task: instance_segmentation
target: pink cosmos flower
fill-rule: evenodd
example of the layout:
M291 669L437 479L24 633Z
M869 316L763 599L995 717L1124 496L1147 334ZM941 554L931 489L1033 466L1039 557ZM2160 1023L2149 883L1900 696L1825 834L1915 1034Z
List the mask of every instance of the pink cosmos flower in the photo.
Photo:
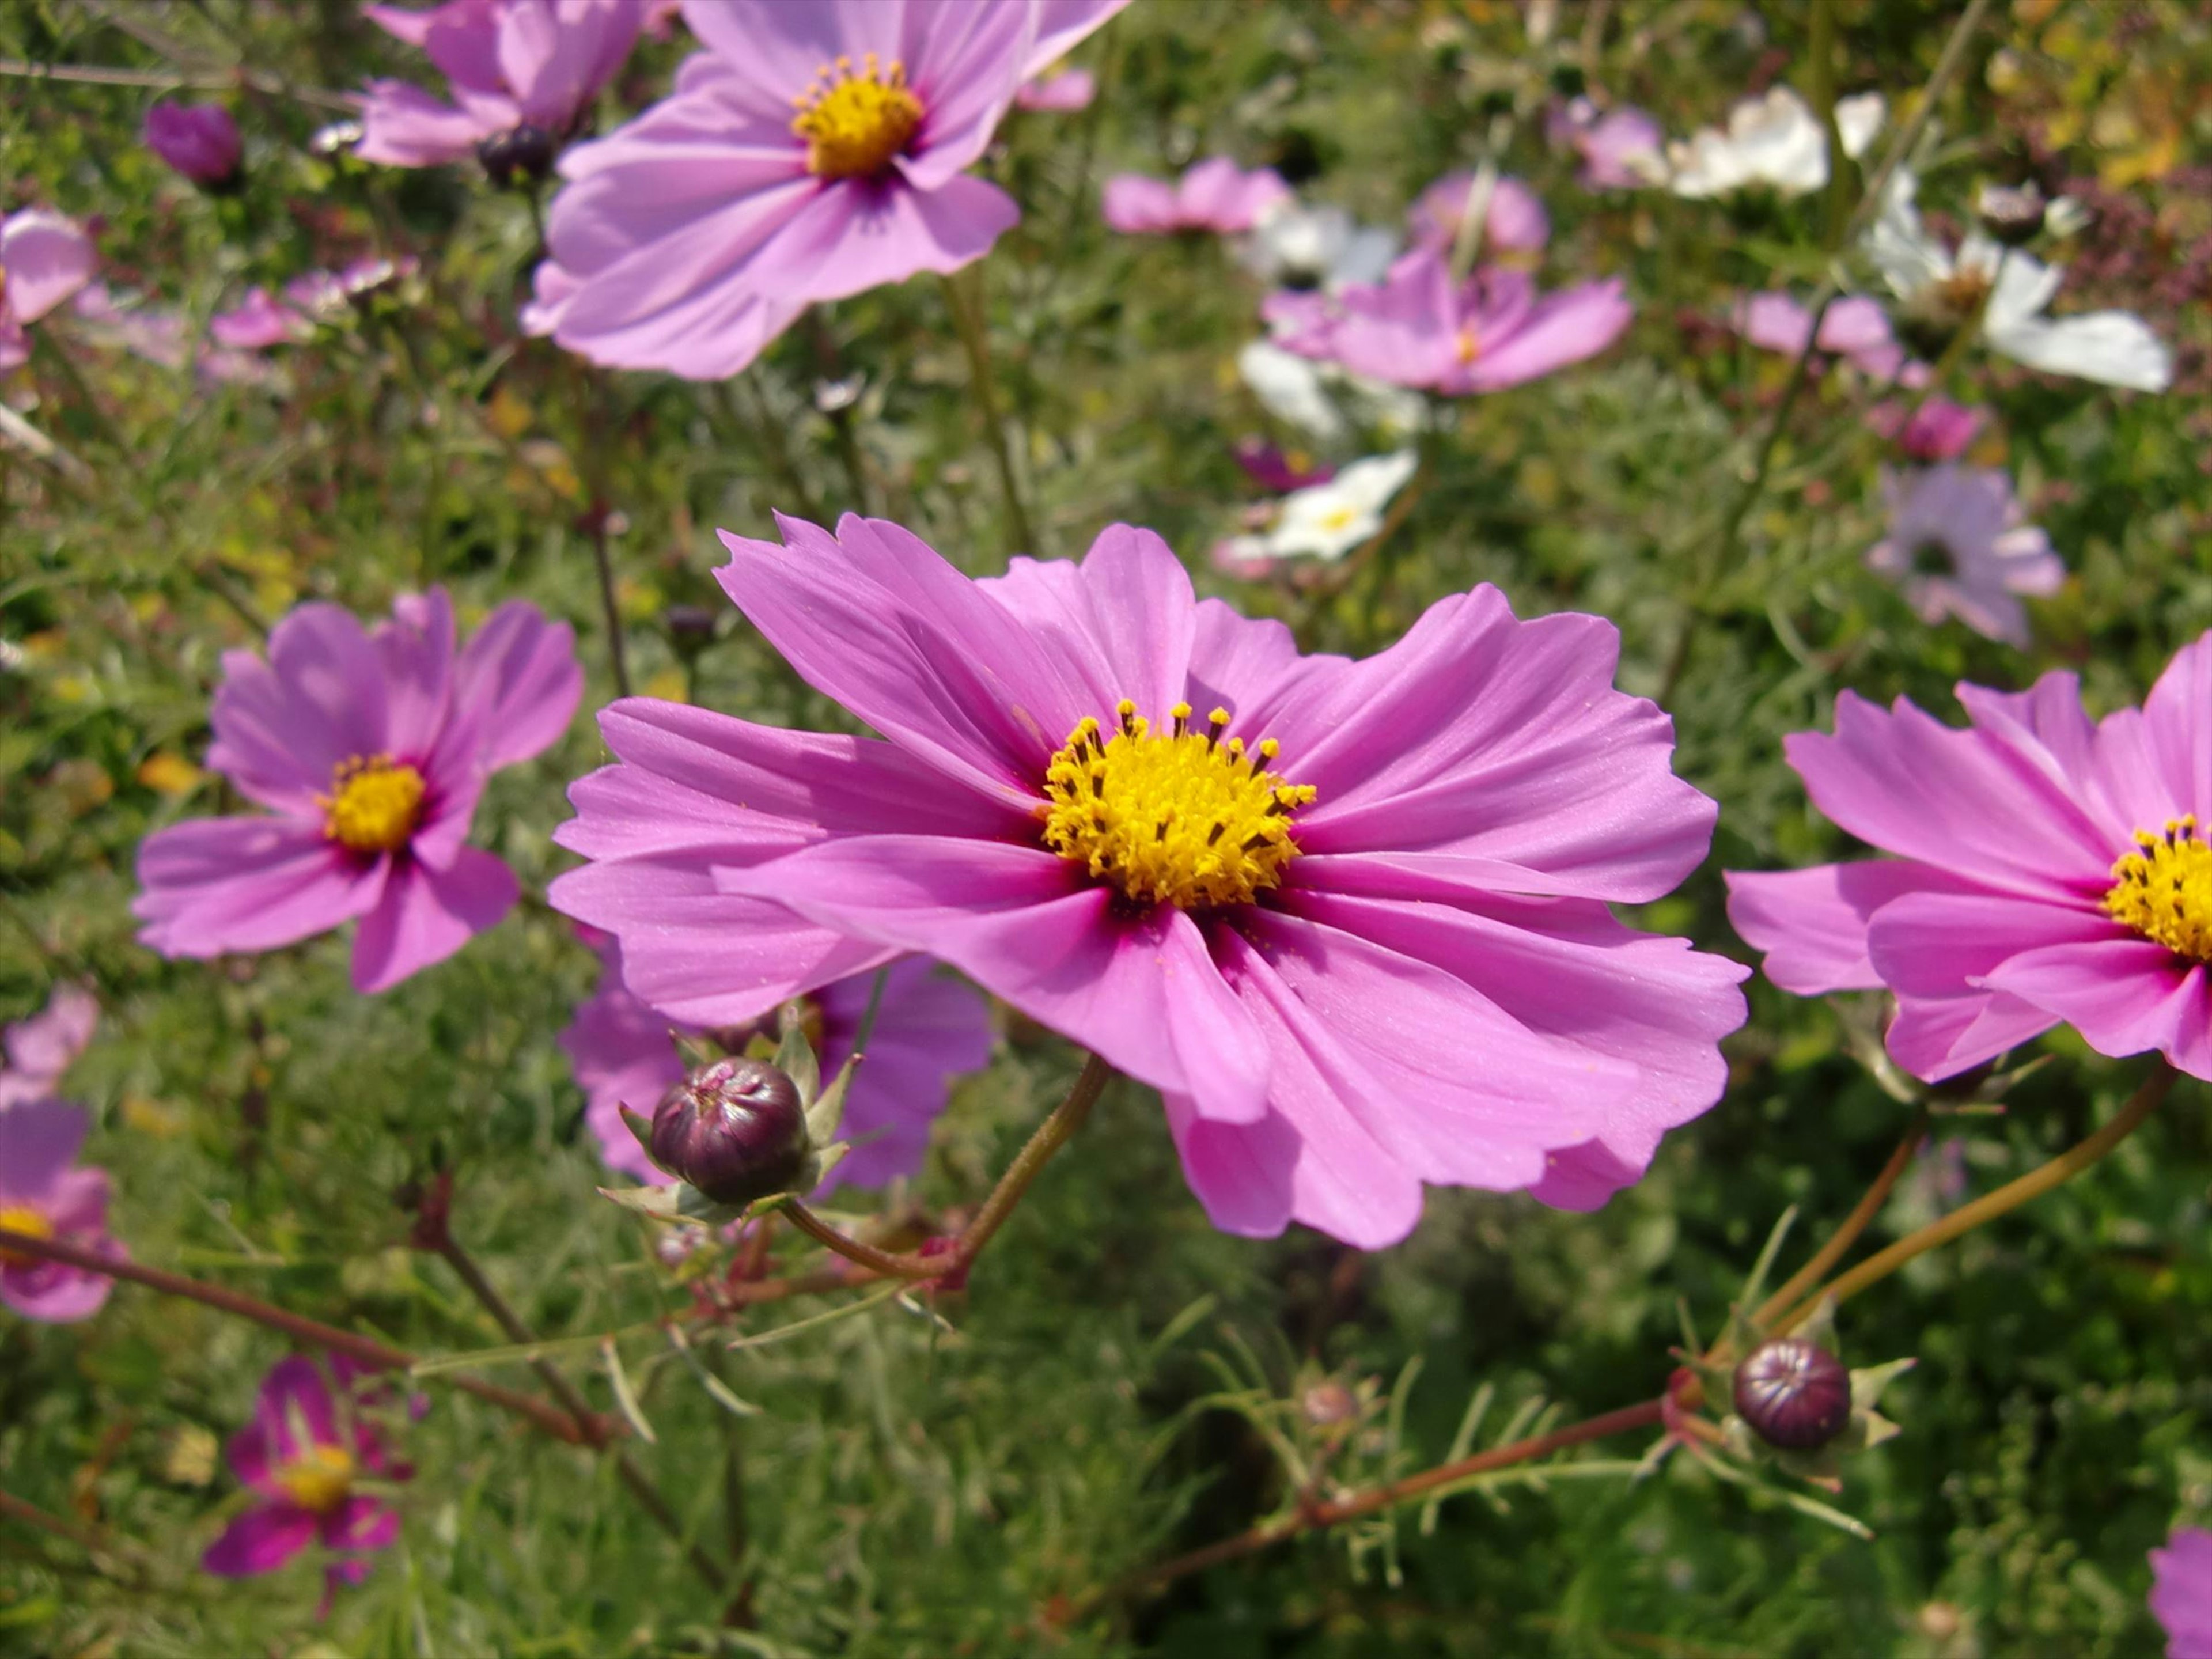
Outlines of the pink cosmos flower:
M1526 184L1509 175L1494 179L1485 217L1481 246L1485 252L1535 252L1547 246L1550 233L1549 217L1540 198ZM1425 188L1407 213L1413 245L1442 252L1448 257L1458 237L1476 175L1461 170L1446 174Z
M2150 1611L2167 1633L2166 1659L2212 1659L2212 1532L2195 1528L2174 1528L2165 1547L2148 1553L2154 1582L2149 1599Z
M158 103L149 109L143 124L142 138L161 160L189 180L204 186L218 187L233 181L239 171L243 148L236 124L228 111L217 104L181 105Z
M1128 0L978 0L957 7L897 0L829 6L783 4L780 0L688 0L686 21L708 49L682 65L672 95L614 133L568 152L548 223L549 258L539 266L524 326L606 367L662 368L690 379L722 379L739 372L811 303L844 297L926 270L951 272L981 257L1019 216L1014 201L994 185L968 175L1024 79L1061 55Z
M1955 460L1971 447L1987 419L1987 410L1978 406L1962 405L1940 396L1929 396L1908 416L1903 405L1893 400L1884 400L1868 408L1864 418L1868 426L1882 436L1893 440L1909 457L1924 463Z
M359 918L351 963L356 990L378 992L444 958L502 918L517 896L514 876L501 859L463 844L487 775L541 752L565 731L582 691L571 630L518 599L495 611L457 657L453 608L442 588L396 601L392 619L368 631L350 613L321 602L299 606L271 634L267 660L243 650L225 654L225 682L214 700L210 765L272 815L196 820L161 830L142 843L138 855L140 940L167 956L193 957L280 948Z
M89 1043L100 1014L98 1000L82 987L64 982L56 985L45 1008L37 1015L9 1024L4 1030L5 1066L0 1066L0 1109L49 1095Z
M981 996L921 957L891 966L866 1054L849 1088L840 1136L854 1146L823 1184L824 1193L848 1182L866 1188L919 1171L925 1158L930 1126L944 1109L952 1079L988 1065L994 1041L988 1005ZM686 1075L674 1038L711 1035L702 1028L672 1024L627 990L623 981L619 946L609 942L600 985L560 1037L587 1099L586 1119L610 1166L647 1182L665 1180L620 1117L623 1104L649 1119L662 1096ZM811 994L810 1012L820 1028L813 1036L825 1079L848 1058L876 977L868 972L833 982ZM747 1031L716 1033L726 1049L742 1049Z
M1304 454L1288 454L1273 444L1253 436L1237 441L1232 452L1241 469L1261 488L1278 495L1331 480L1336 469Z
M1873 379L1884 381L1899 380L1909 386L1924 384L1928 372L1923 365L1908 364L1908 355L1894 338L1886 312L1873 300L1855 296L1834 300L1822 315L1817 343L1821 351L1846 358ZM1731 325L1756 346L1794 357L1803 352L1812 331L1811 312L1785 293L1768 292L1753 295L1738 305L1730 319Z
M2004 471L1946 465L1909 475L1885 471L1881 485L1892 520L1889 534L1867 552L1867 564L1900 585L1916 611L1931 625L1952 615L1986 636L2025 648L2028 641L2027 617L2019 595L2056 593L2064 583L2065 569L2042 529L2028 524Z
M1286 628L1194 599L1185 568L1151 532L1109 527L1080 564L1015 560L1005 577L973 582L897 525L847 517L836 532L781 519L785 545L725 535L724 589L804 678L883 735L867 739L771 729L688 706L629 699L600 717L617 763L572 787L578 814L556 837L591 861L553 884L557 908L620 936L629 988L672 1016L702 1024L743 1024L788 997L910 951L934 956L1162 1093L1188 1180L1219 1227L1263 1237L1297 1219L1366 1248L1401 1239L1419 1219L1424 1182L1532 1192L1548 1203L1591 1208L1641 1175L1664 1132L1708 1109L1723 1086L1717 1039L1743 1019L1740 965L1621 926L1607 905L1656 898L1701 861L1717 809L1670 772L1671 724L1654 705L1613 689L1617 631L1594 616L1520 621L1491 587L1440 600L1395 647L1366 660L1299 654Z
M1796 733L1784 744L1815 805L1844 830L1892 857L1780 873L1729 872L1729 917L1778 987L1802 994L1887 987L1899 1001L1887 1047L1903 1067L1930 1082L1959 1074L2064 1022L2100 1053L2118 1057L2155 1049L2191 1075L2212 1079L2212 1008L2205 964L2212 960L2212 854L2197 826L2212 821L2212 635L2179 652L2143 706L2089 720L2072 673L2049 672L2023 694L1960 684L1968 728L1948 728L1902 698L1887 713L1845 691L1837 701L1835 734Z
M1555 106L1547 124L1547 135L1553 143L1571 146L1583 159L1579 180L1586 188L1596 190L1632 189L1663 182L1666 175L1663 130L1655 118L1635 106L1620 106L1602 113L1586 98Z
M1613 343L1633 316L1618 279L1591 282L1540 297L1530 277L1515 270L1486 270L1455 284L1441 252L1419 248L1399 259L1383 284L1349 288L1340 295L1343 314L1328 336L1328 354L1352 374L1452 395L1492 392L1528 381L1591 356Z
M30 348L23 330L80 290L91 277L95 260L91 240L76 222L51 210L30 207L0 220L0 374L27 362Z
M314 1542L337 1556L327 1566L325 1607L336 1587L365 1579L371 1564L365 1556L391 1545L398 1537L400 1515L386 1501L356 1490L363 1477L390 1481L407 1480L410 1471L389 1460L375 1431L362 1417L350 1395L334 1395L322 1369L313 1358L295 1355L278 1362L260 1384L253 1419L230 1439L226 1455L233 1474L258 1500L234 1520L202 1557L203 1570L219 1577L235 1578L276 1571Z
M555 146L580 125L599 90L625 62L646 20L643 0L451 0L423 12L372 3L362 12L392 36L424 52L447 81L453 101L447 104L410 82L380 78L368 84L362 107L363 134L356 152L364 159L403 167L435 166L465 158L482 143L527 128Z
M313 337L313 324L297 309L276 299L266 288L258 285L249 289L239 305L212 316L208 325L210 336L221 345L240 350L263 349L280 344L300 343Z
M104 1170L73 1167L88 1127L83 1109L52 1098L26 1100L0 1109L0 1228L43 1239L58 1239L119 1260L124 1250L106 1236L105 1217L110 1183ZM0 1302L23 1317L46 1322L71 1322L92 1317L107 1300L113 1281L101 1274L0 1248Z
M1024 82L1016 93L1015 104L1022 109L1042 112L1068 112L1086 108L1096 96L1097 77L1088 70L1076 68L1034 76Z
M1251 230L1267 209L1291 198L1289 185L1272 168L1244 173L1228 157L1215 155L1194 165L1177 181L1171 182L1134 173L1117 174L1105 180L1102 192L1102 212L1109 227L1122 234L1170 234L1192 232L1237 234Z

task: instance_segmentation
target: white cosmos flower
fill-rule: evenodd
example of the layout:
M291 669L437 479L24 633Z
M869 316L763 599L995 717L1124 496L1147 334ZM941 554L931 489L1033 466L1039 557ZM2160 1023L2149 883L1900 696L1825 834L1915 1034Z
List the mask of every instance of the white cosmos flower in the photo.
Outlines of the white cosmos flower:
M1916 207L1917 179L1902 167L1893 175L1865 243L1867 252L1908 314L1961 326L1979 309L1981 335L1991 349L2044 371L2141 391L2163 392L2171 381L2172 362L2169 349L2142 319L2127 312L2111 310L2056 318L2044 314L2060 286L2063 268L2049 266L2019 249L2007 250L1979 231L1968 234L1954 252L1925 228Z
M1778 85L1760 97L1741 101L1730 112L1726 130L1707 127L1668 146L1671 189L1680 197L1702 199L1723 196L1751 187L1765 187L1785 198L1806 194L1826 186L1830 173L1826 131L1812 108L1788 86ZM1839 100L1834 108L1837 128L1845 154L1855 159L1863 153L1883 123L1887 108L1880 93L1869 93Z
M1252 233L1245 239L1238 256L1253 273L1269 284L1334 291L1348 283L1380 282L1398 252L1399 238L1389 229L1362 225L1346 210L1330 204L1310 208L1286 198L1264 211Z
M1415 452L1408 450L1364 459L1349 465L1328 482L1294 491L1283 498L1277 520L1264 539L1266 552L1273 557L1307 556L1333 562L1381 531L1385 507L1417 468Z
M1340 443L1352 431L1346 406L1358 421L1392 436L1418 430L1425 407L1419 393L1346 374L1334 365L1303 357L1265 340L1255 340L1240 349L1237 363L1243 378L1267 412L1324 445Z

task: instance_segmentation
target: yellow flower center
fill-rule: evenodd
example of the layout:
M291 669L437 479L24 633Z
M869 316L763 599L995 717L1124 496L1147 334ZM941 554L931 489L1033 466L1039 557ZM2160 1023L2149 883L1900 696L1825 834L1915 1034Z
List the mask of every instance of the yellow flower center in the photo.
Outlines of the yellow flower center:
M1053 757L1045 780L1044 845L1115 885L1130 901L1193 909L1247 902L1278 884L1282 870L1299 851L1291 834L1293 813L1316 796L1313 786L1292 785L1262 768L1279 750L1272 738L1248 754L1242 738L1222 740L1231 716L1223 709L1212 711L1205 731L1190 730L1190 705L1175 705L1172 732L1155 734L1127 699L1117 705L1118 731L1109 739L1096 720L1084 718Z
M1358 509L1348 506L1340 506L1324 514L1318 520L1319 527L1329 532L1340 532L1350 526L1358 517Z
M406 844L416 828L426 789L423 775L412 766L394 763L387 754L349 758L334 770L331 793L316 797L325 811L325 836L357 853L392 853Z
M808 171L827 179L872 176L881 172L908 145L924 118L924 106L907 85L902 64L895 59L884 67L873 52L865 55L860 75L854 76L849 57L823 66L807 91L792 100L797 111L790 131L808 142Z
M336 1510L349 1497L354 1476L354 1461L341 1447L319 1443L308 1447L297 1456L283 1463L274 1474L275 1482L295 1504L319 1515L326 1515Z
M1481 354L1481 345L1479 333L1471 323L1462 326L1456 336L1456 359L1461 367L1471 366Z
M51 1219L42 1212L27 1206L0 1205L0 1229L38 1239L51 1239L56 1235ZM0 1265L26 1267L34 1265L42 1259L0 1247Z
M2212 964L2212 848L2198 838L2193 815L2168 822L2162 832L2138 831L2136 837L2140 851L2123 856L2112 867L2114 884L2103 898L2104 908L2119 922L2179 955Z

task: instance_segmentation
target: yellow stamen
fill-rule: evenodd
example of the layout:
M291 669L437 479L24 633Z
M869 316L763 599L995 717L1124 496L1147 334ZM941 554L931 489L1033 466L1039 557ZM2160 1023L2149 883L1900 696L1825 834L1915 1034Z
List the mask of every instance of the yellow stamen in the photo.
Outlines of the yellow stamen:
M896 59L884 66L873 52L865 56L860 75L854 76L849 58L823 66L807 91L793 100L797 112L790 131L808 142L808 171L827 179L874 176L906 149L923 120L925 107L907 85L902 64Z
M1316 797L1313 786L1290 784L1262 766L1279 752L1273 738L1249 753L1242 738L1223 741L1231 717L1225 709L1212 709L1203 731L1191 730L1188 704L1171 708L1172 731L1156 734L1125 699L1115 710L1117 729L1109 738L1097 720L1084 718L1053 757L1046 775L1043 842L1048 848L1117 886L1129 901L1192 909L1247 902L1278 884L1283 869L1299 852L1291 834L1293 813Z
M349 758L335 768L331 793L315 798L325 811L325 836L358 853L386 853L396 851L406 844L418 824L427 786L422 774L413 766L394 763L387 754Z
M2212 848L2198 838L2194 815L2167 822L2163 832L2138 831L2136 837L2140 851L2124 855L2112 866L2115 882L2102 900L2105 909L2124 925L2182 957L2212 964Z
M1358 517L1358 510L1349 506L1335 507L1322 515L1317 522L1320 528L1332 532L1343 531Z
M1481 344L1479 334L1473 324L1466 324L1458 331L1456 339L1456 359L1461 367L1471 366L1481 354Z
M41 1240L51 1239L56 1235L52 1223L42 1211L23 1205L0 1206L0 1229ZM26 1267L36 1265L42 1259L0 1247L0 1265Z
M295 1504L319 1515L327 1515L339 1507L349 1495L354 1476L354 1461L341 1447L319 1443L307 1447L299 1455L282 1464L273 1475L275 1482Z

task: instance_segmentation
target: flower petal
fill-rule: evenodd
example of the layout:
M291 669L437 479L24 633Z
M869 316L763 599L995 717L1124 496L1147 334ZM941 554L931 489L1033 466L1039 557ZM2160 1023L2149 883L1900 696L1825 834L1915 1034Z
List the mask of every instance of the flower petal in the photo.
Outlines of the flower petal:
M569 726L583 690L583 676L574 652L574 630L568 623L550 623L536 605L517 599L496 608L471 638L458 664L455 695L460 703L482 708L482 764L490 771L530 759L556 742Z
M326 932L373 908L383 894L391 860L362 860L324 837L319 830L283 818L237 817L195 820L162 830L140 842L137 870L141 890L132 909L143 923L139 940L167 957L198 957L279 948Z
M1836 991L1878 988L1883 983L1868 955L1869 923L1883 905L1910 892L1975 892L1972 884L1946 871L1905 860L1876 859L1784 872L1725 872L1729 921L1747 943L1766 954L1763 969L1770 981L1784 989L1807 997Z
M270 1572L284 1565L313 1540L319 1523L313 1512L289 1504L268 1504L252 1508L234 1519L202 1558L202 1570L220 1577L243 1577Z
M370 994L388 989L422 969L447 959L477 934L497 925L514 902L520 890L515 877L505 861L487 852L462 848L447 867L441 869L412 859L396 861L390 881L378 905L362 918L355 939L351 978L356 991Z

